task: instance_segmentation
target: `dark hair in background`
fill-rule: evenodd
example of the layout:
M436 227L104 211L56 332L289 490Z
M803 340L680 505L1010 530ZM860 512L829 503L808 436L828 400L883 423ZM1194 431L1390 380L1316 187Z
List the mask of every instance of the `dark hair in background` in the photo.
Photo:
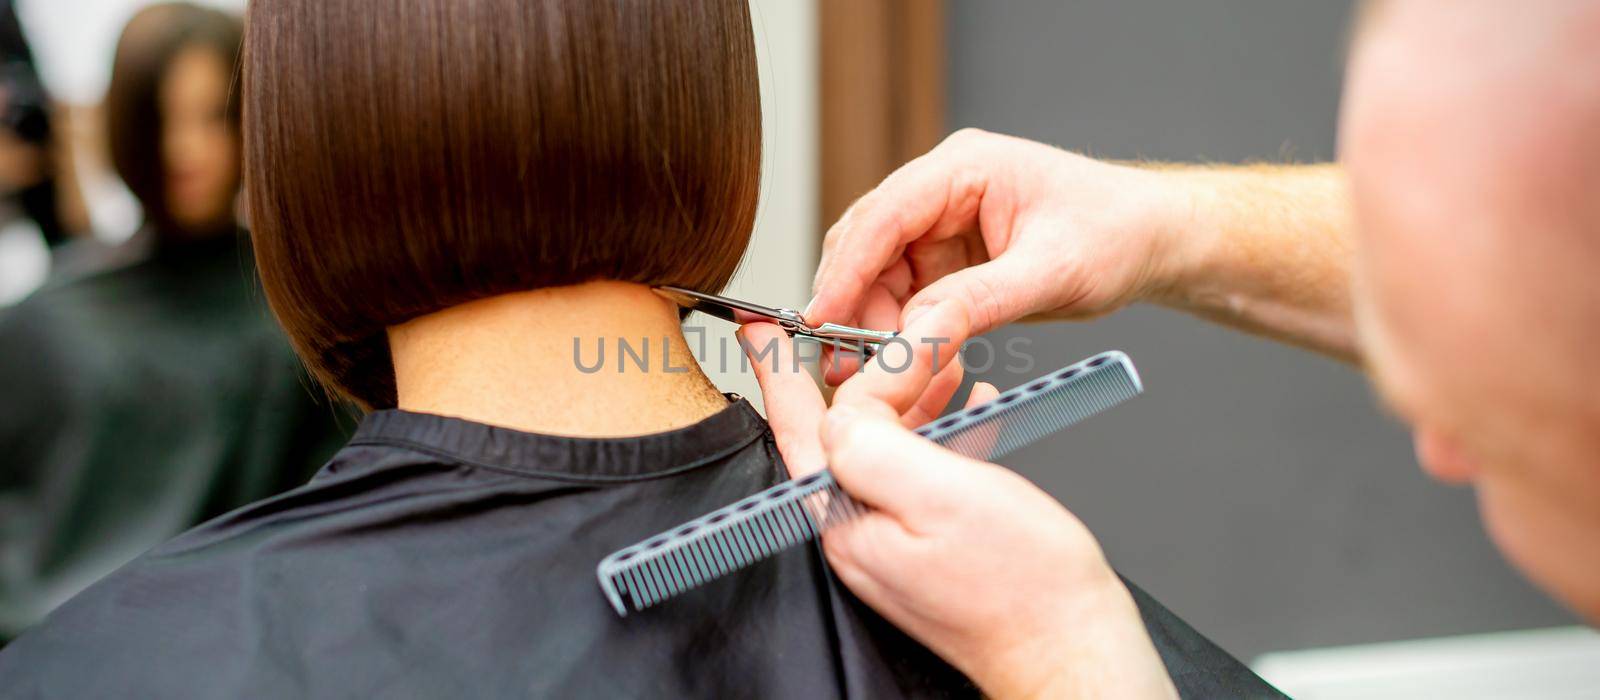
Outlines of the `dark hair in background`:
M0 90L4 91L4 108L0 110L0 127L9 131L21 141L40 147L48 153L52 144L50 102L38 73L31 49L16 14L13 0L0 0ZM67 236L60 216L55 171L48 163L39 181L10 193L27 216L35 221L48 244L55 245L65 242Z
M170 3L151 6L138 12L124 28L116 48L113 70L104 106L112 165L143 207L146 222L162 233L176 228L168 212L163 146L163 123L159 105L160 85L174 59L185 50L196 46L213 49L230 65L235 65L242 45L242 21L227 12L186 3ZM237 131L240 112L238 99L229 99L229 118Z
M730 279L749 240L759 191L761 120L755 50L747 0L255 0L248 11L243 83L247 201L262 283L275 313L314 374L331 389L369 408L394 406L396 390L385 328L460 303L504 293L604 279L718 290Z

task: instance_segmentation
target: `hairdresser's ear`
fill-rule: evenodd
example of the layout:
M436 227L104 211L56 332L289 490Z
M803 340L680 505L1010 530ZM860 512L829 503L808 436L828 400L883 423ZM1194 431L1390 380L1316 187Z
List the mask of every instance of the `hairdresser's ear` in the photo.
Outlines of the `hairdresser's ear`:
M1435 479L1445 483L1461 485L1472 483L1477 473L1477 468L1471 459L1461 450L1456 442L1445 434L1425 428L1418 428L1414 435L1414 446L1417 458L1424 471Z
M762 322L743 325L737 334L742 348L748 357L761 389L767 417L775 437L776 444L791 477L800 477L822 470L826 463L820 440L820 430L827 406L817 384L800 357L796 355L793 341L776 324Z

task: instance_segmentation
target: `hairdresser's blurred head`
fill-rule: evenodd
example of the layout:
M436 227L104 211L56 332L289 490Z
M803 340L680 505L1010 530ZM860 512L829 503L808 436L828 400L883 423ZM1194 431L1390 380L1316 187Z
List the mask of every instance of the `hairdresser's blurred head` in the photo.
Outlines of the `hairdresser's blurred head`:
M1600 621L1600 388L1593 376L1600 340L1600 196L1600 83L1592 79L1600 62L1600 7L1588 0L1546 0L1526 6L1494 0L1391 0L1370 5L1350 65L1340 142L1360 226L1358 307L1366 359L1391 403L1416 427L1418 457L1430 475L1475 486L1487 529L1507 557L1536 581L1592 621Z
M233 230L234 204L240 184L239 108L232 92L242 29L238 19L225 13L184 3L156 5L139 12L126 26L119 41L105 110L114 167L144 207L146 221L164 237L195 237Z

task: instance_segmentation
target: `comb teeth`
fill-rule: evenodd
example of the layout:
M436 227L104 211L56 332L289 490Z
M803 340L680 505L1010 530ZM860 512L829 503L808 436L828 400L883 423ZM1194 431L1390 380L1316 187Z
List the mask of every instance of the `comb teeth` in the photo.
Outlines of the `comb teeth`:
M1143 390L1136 371L1124 353L1114 351L1102 354L1036 379L1002 394L992 401L920 427L915 432L960 454L986 461L991 461L1135 396Z
M737 570L813 537L828 527L856 517L866 508L843 491L827 470L796 480L785 482L606 557L598 572L608 600L624 616L628 607L641 610L674 595Z
M828 469L799 479L785 482L607 556L596 568L601 589L619 615L644 609L697 586L743 568L816 536L830 527L854 519L868 509L843 491ZM961 454L988 462L1139 394L1143 386L1129 358L1119 351L1105 352L1003 393L994 400L917 428L916 433Z

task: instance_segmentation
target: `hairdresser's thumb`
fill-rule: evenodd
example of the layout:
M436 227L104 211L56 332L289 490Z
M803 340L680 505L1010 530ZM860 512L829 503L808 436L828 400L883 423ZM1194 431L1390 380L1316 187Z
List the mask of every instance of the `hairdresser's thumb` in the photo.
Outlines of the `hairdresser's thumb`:
M1039 295L1038 291L1058 281L1042 279L1043 273L1016 258L1000 258L946 275L913 296L907 303L901 317L901 327L905 328L943 301L953 299L961 302L968 311L972 335L976 336L1032 313L1033 299Z
M943 508L960 500L967 491L964 485L973 474L975 462L945 449L919 436L902 426L892 411L863 406L845 405L830 410L823 428L823 441L829 465L835 477L848 493L874 507L901 517Z

